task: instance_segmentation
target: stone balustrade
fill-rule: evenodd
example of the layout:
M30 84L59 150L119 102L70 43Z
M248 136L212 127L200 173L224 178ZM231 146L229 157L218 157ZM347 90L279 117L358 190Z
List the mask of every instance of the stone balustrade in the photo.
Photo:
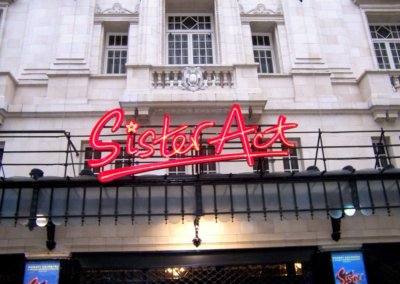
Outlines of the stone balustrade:
M390 80L394 90L397 92L400 92L400 74L395 74L397 75L392 75L390 76Z
M161 88L180 89L194 91L210 88L233 88L235 85L234 68L230 66L218 66L196 67L168 66L160 66L151 68L151 79L153 88Z

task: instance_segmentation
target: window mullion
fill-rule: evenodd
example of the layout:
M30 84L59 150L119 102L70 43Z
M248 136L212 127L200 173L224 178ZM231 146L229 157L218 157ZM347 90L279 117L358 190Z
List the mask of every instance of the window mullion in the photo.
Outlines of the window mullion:
M193 33L188 33L188 64L192 65L194 64L193 61L194 63L193 56L193 41L192 36L193 38Z
M393 60L394 54L393 56L392 51L390 47L390 41L385 41L384 44L385 44L385 48L387 53L390 67L390 69L396 69L394 59Z
M270 70L270 73L275 73L277 69L275 68L277 68L275 63L275 59L274 50L271 45L269 48L269 49L271 53L272 69L274 70Z

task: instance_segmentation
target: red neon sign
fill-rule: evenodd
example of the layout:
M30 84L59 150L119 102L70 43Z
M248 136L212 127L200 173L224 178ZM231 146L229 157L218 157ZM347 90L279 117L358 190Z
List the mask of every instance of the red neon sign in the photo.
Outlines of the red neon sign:
M254 158L266 157L289 156L289 150L276 150L268 149L279 140L285 147L296 147L295 143L288 141L285 135L285 131L297 127L298 123L286 123L286 117L280 115L275 125L263 131L257 131L257 126L246 127L240 105L234 104L231 109L220 132L216 137L209 139L207 143L215 146L216 154L211 156L199 156L160 161L121 168L105 170L98 174L98 179L102 182L108 182L122 177L166 168L213 162L217 162L242 159L246 160L249 166L254 166ZM156 152L156 144L162 157L169 158L175 155L183 155L192 150L200 153L200 135L204 129L215 126L215 121L205 121L198 124L190 135L184 132L189 126L185 124L170 130L170 117L167 113L164 117L161 134L157 135L155 129L147 129L139 134L140 125L133 119L125 124L126 132L126 151L128 155L135 155L142 160L153 157ZM94 150L110 152L102 158L88 161L90 168L100 168L110 164L120 155L121 147L118 142L110 141L101 141L100 136L102 131L108 122L113 121L111 131L115 132L120 129L124 118L124 110L117 108L106 113L95 125L90 135L89 143ZM224 146L229 140L240 139L243 150L235 153L223 153ZM137 144L135 143L134 135L138 135ZM236 121L236 130L231 129Z

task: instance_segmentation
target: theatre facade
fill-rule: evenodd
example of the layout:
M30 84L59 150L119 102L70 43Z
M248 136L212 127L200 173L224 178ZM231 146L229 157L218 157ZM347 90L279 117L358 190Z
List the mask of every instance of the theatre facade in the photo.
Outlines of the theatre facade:
M306 284L395 283L400 277L400 119L400 5L397 0L37 0L0 0L0 283L302 283Z

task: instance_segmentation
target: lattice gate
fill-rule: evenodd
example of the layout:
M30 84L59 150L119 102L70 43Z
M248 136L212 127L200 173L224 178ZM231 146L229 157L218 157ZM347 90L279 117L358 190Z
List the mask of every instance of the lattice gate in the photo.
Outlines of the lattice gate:
M289 263L291 264L255 265L225 266L197 267L179 267L173 268L139 269L109 270L105 269L87 270L81 273L81 284L106 284L110 283L119 284L131 284L135 283L158 284L186 283L191 284L199 283L238 284L257 284L261 283L274 284L312 284L311 268L309 263Z

